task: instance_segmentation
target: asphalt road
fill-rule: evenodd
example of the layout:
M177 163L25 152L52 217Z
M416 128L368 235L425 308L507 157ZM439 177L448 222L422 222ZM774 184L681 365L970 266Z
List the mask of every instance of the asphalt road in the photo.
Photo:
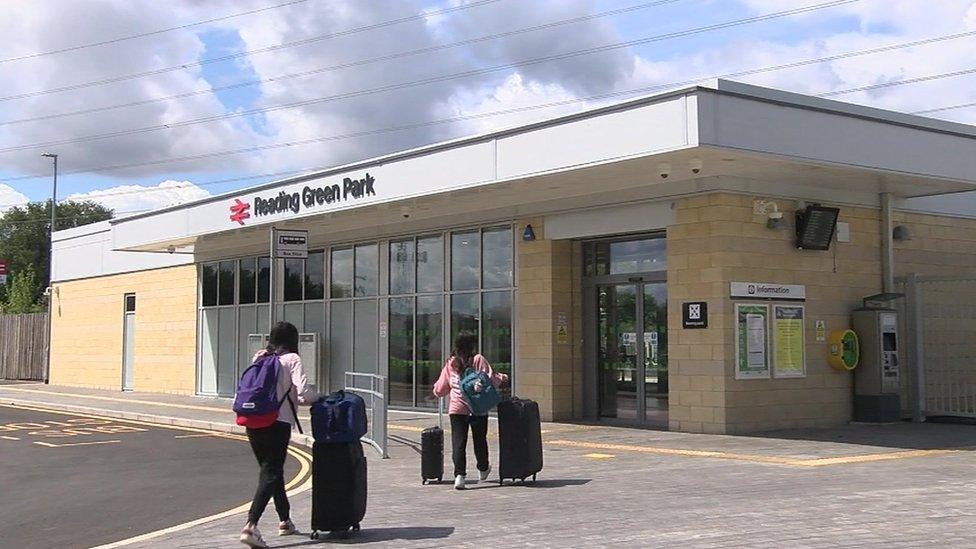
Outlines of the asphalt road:
M226 511L249 501L256 486L258 467L247 441L138 423L0 405L0 545L24 549L89 547L114 542ZM291 456L286 466L286 480L292 480L300 470L300 462ZM261 523L273 524L277 520L271 503Z

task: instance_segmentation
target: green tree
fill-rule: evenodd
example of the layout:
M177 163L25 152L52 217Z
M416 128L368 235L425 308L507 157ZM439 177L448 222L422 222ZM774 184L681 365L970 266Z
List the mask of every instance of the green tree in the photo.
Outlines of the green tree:
M11 279L10 288L7 292L6 298L2 308L4 313L11 314L19 314L39 312L42 310L34 292L37 285L35 273L32 266L28 265L25 269L14 275Z
M14 276L30 267L34 273L32 293L35 302L39 302L49 279L49 244L51 204L50 200L44 203L33 203L9 209L0 216L0 258L7 260L7 273ZM72 202L58 203L57 212L56 230L64 230L113 218L113 210L91 201ZM13 288L8 288L5 293L9 293Z

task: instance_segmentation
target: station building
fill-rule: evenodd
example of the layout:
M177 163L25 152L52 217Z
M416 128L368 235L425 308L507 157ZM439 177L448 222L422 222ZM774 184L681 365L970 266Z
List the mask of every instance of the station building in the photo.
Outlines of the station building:
M976 206L951 194L976 190L976 127L725 81L714 81L517 128L415 149L193 202L55 233L50 384L230 397L241 370L250 363L248 335L268 332L271 287L278 317L315 336L315 382L321 390L337 390L348 370L386 375L391 407L426 409L436 406L430 389L449 351L453 334L478 333L481 351L497 369L511 373L514 394L538 401L545 420L592 420L693 432L729 433L842 424L853 419L852 374L829 366L827 334L851 327L851 313L867 296L891 289L892 279L912 273L976 273ZM269 233L271 227L309 231L307 259L276 259L275 284L270 285ZM827 250L798 248L796 226L818 204L827 212Z

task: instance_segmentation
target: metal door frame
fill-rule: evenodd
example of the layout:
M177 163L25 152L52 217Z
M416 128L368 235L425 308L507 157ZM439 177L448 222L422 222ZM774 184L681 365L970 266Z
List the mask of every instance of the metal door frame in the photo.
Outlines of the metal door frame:
M584 305L586 309L584 313L585 330L590 337L584 337L586 345L584 351L589 364L585 364L585 370L591 374L583 377L586 383L588 377L593 379L588 388L588 397L596 399L589 402L592 409L592 419L603 420L613 419L600 416L600 386L601 380L599 374L599 327L597 310L599 306L598 292L605 287L631 286L635 288L635 330L637 334L636 352L637 366L635 374L635 387L637 403L637 416L636 423L645 425L648 421L647 414L646 371L647 367L646 350L643 339L645 331L644 300L645 286L652 284L667 284L666 273L654 273L650 275L639 276L617 275L595 279L611 279L607 281L594 281L584 285Z
M598 343L597 292L599 287L605 286L629 284L638 286L640 307L638 312L643 313L643 288L644 284L662 283L667 284L667 270L647 272L592 276L582 276L583 308L583 417L588 420L608 421L613 418L600 418L600 391L598 369L599 348ZM666 239L665 233L656 232L623 236L588 239L584 240L583 244L598 242L623 242L655 238ZM638 424L647 426L646 409L646 400L642 398L638 405L642 415ZM642 331L644 320L642 313L638 321ZM642 395L647 391L643 386L639 391ZM580 267L585 274L585 264ZM640 349L639 353L643 356L644 350Z

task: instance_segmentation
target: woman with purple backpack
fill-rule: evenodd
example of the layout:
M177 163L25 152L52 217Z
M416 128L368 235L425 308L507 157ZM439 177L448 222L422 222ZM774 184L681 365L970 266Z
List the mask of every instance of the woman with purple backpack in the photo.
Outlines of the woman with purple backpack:
M269 346L254 356L252 368L273 366L274 362L266 359L277 357L278 366L275 392L276 410L267 414L251 416L238 412L238 423L246 426L247 437L260 467L258 485L248 515L248 519L240 535L240 542L253 548L264 548L269 547L258 530L258 522L269 501L273 498L280 521L278 528L279 535L296 534L297 530L290 517L290 505L285 491L284 468L292 427L298 424L296 404L310 405L319 400L320 396L308 382L298 353L299 333L295 326L287 322L280 322L271 330ZM249 376L245 371L235 404L236 409L241 398L244 381ZM246 410L249 403L245 403L240 406Z

